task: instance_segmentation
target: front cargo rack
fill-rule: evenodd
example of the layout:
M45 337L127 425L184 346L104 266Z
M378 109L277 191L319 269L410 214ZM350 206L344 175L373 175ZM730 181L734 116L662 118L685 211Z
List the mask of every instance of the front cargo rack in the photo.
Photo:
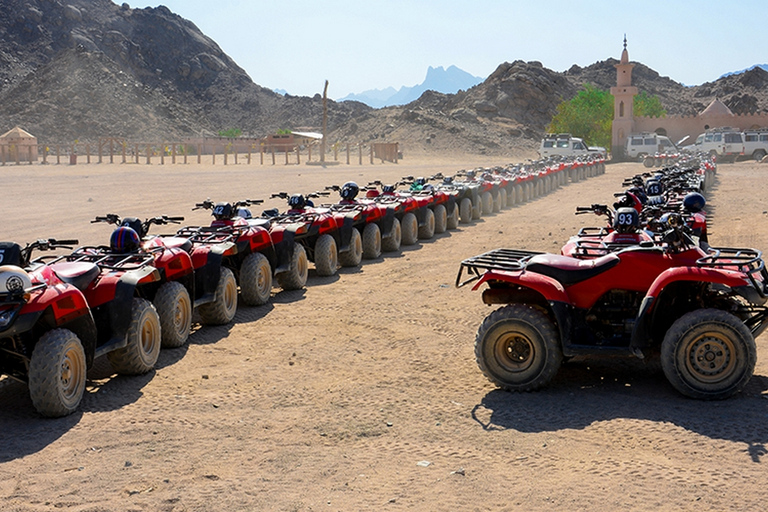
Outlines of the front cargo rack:
M745 274L751 283L762 297L766 297L768 293L768 272L765 267L762 257L762 252L756 249L748 248L722 248L710 247L707 255L697 260L697 265L701 267L717 268L736 271Z
M524 269L529 259L536 255L544 254L543 252L514 249L497 249L486 253L466 259L461 262L455 285L459 288L480 278L485 271L493 270L510 271L519 271ZM468 278L462 282L462 277L466 268Z

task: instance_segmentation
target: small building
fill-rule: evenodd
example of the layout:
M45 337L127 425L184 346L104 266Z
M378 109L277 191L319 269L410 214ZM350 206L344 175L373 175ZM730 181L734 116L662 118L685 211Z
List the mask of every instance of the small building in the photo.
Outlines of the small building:
M0 136L0 160L3 162L36 162L38 158L38 143L37 138L21 128L17 126Z
M296 147L308 146L320 142L323 137L321 133L313 132L292 132L288 134L276 134L268 135L265 139L265 143L266 151L268 152L273 150L277 152L291 152L295 151Z

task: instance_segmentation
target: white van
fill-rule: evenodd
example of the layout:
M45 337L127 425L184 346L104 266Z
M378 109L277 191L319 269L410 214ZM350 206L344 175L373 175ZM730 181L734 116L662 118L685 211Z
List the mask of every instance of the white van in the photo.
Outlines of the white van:
M543 158L554 156L576 156L592 154L601 156L606 159L607 153L606 148L598 147L588 147L581 138L573 137L568 133L562 133L560 134L548 134L542 139L539 151L539 155Z
M678 148L675 145L668 137L654 133L643 132L643 133L630 135L627 139L625 147L625 153L628 158L633 159L642 160L647 156L662 153L677 152Z
M768 128L762 128L755 130L746 130L743 132L744 136L745 155L749 156L757 161L761 161L768 153Z
M718 159L735 161L740 156L745 154L744 136L738 129L727 127L713 129L699 135L693 145L685 147L691 151L699 151L717 157Z

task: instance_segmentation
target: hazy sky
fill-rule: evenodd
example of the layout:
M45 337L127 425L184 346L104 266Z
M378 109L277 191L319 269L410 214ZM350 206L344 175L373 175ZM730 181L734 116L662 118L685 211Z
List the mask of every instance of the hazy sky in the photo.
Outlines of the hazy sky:
M131 4L132 8L163 5L193 22L260 85L272 89L285 89L289 94L309 96L322 92L325 79L329 80L329 97L336 99L366 90L415 85L424 80L428 66L456 66L476 76L487 77L504 61L538 61L554 71L563 71L575 64L584 66L612 57L619 59L625 32L631 60L641 62L664 76L691 86L714 80L726 72L740 70L755 64L768 63L768 0L625 1L619 0L560 1L512 0L325 0L165 0L161 2Z

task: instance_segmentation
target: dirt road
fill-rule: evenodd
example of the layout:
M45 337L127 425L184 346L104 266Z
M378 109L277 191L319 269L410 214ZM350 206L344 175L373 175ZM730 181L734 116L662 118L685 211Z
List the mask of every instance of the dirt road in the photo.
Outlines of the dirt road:
M157 371L142 377L117 377L104 362L91 372L80 413L54 421L37 417L24 386L4 380L0 389L0 509L8 511L129 511L584 510L762 510L768 475L763 467L768 439L768 354L765 335L759 339L756 374L743 394L719 403L686 400L672 389L657 366L610 361L572 361L564 366L550 387L540 392L519 394L498 391L479 372L473 356L474 332L490 309L481 303L480 293L452 287L461 259L500 246L556 251L580 225L595 221L572 215L576 205L610 201L622 178L644 170L639 164L608 165L606 173L442 235L327 279L311 275L306 290L276 293L267 307L239 309L233 325L198 329L184 348L162 351ZM207 197L217 200L265 197L269 192L315 190L327 184L453 171L485 163L475 158L366 166L300 167L95 166L10 166L0 169L6 199L0 203L1 239L25 241L40 237L80 237L82 243L106 243L110 229L87 221L110 211L124 216L187 215L188 223L207 223L206 213L189 211L193 203ZM712 244L768 248L765 166L739 162L720 166L717 184L709 193Z

